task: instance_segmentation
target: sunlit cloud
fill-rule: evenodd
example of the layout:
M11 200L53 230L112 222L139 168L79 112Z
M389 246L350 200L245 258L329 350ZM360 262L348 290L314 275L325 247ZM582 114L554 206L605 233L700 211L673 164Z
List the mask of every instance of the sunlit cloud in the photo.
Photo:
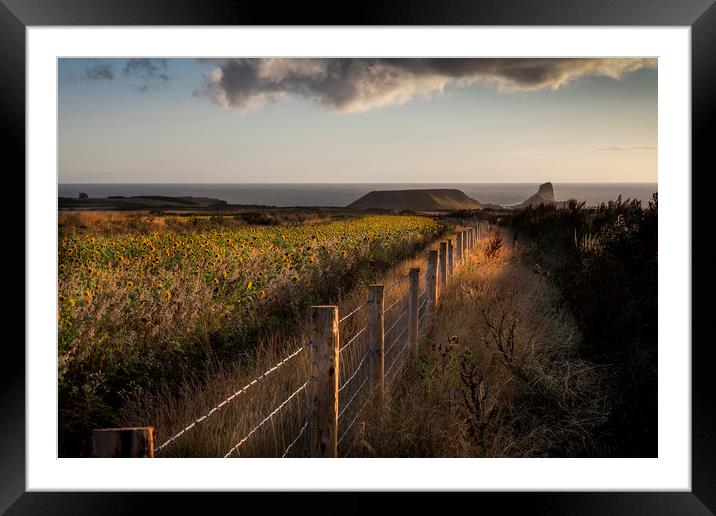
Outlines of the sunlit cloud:
M581 78L589 76L602 76L618 80L625 74L644 68L656 68L657 59L629 58L599 59L549 59L529 58L507 59L390 59L382 58L302 59L269 58L253 59L222 59L205 59L216 67L205 74L203 87L195 91L195 95L208 97L218 106L243 112L257 109L290 96L308 99L336 112L360 112L391 105L400 105L419 97L425 97L441 93L449 85L460 87L476 84L491 86L504 93L520 91L555 90Z

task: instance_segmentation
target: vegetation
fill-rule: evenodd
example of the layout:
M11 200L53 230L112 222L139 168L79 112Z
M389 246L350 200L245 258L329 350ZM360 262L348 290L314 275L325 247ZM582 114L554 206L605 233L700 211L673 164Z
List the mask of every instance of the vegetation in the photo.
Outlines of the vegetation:
M555 457L598 456L603 453L596 428L609 418L605 398L602 370L578 355L579 333L575 320L562 304L560 291L544 277L534 273L525 262L526 248L496 246L497 234L480 242L478 253L461 266L443 294L432 326L422 342L418 363L409 368L393 392L382 420L369 418L362 447L356 447L356 455L388 457Z
M216 227L217 221L208 229L163 230L147 232L145 227L116 234L116 225L107 233L65 227L59 239L59 386L61 454L82 453L77 447L92 426L115 424L116 410L130 390L140 387L166 393L181 377L211 368L218 357L239 356L248 352L258 337L268 331L276 335L289 334L310 304L339 300L351 286L365 281L410 256L443 233L446 227L428 218L375 216L350 221L286 226L254 227Z
M516 210L463 210L449 214L455 219L487 220L494 224L499 224L512 244L511 250L556 292L551 304L556 311L568 313L577 341L570 336L572 360L583 360L591 371L599 371L599 388L591 394L580 395L585 400L600 399L607 412L587 417L590 423L599 422L590 431L595 453L604 456L656 456L657 450L657 275L658 201L656 193L646 207L639 201L618 199L593 208L571 200L562 209L551 205L534 206ZM556 386L561 382L531 379L529 371L544 369L539 359L512 358L512 349L520 349L520 343L515 343L511 317L484 317L490 338L503 365L523 383ZM493 235L485 250L486 258L493 258L497 242ZM581 392L573 389L565 378L563 383L570 393ZM569 450L556 448L554 452L565 456ZM542 351L561 348L555 343ZM559 360L564 368L564 357L558 353ZM570 367L572 373L580 368Z
M553 277L574 317L583 336L580 355L599 364L609 365L608 391L613 414L600 430L612 456L657 456L657 281L658 203L656 193L645 208L640 201L619 199L593 208L585 208L584 204L572 202L563 210L541 207L516 213L511 223L514 229L534 239L536 261ZM561 251L555 257L544 251L550 247Z

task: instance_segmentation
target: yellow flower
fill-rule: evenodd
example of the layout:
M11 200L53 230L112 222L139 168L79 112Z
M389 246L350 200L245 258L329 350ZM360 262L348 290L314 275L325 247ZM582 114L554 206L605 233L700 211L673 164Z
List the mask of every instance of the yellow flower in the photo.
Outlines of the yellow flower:
M129 288L132 288L134 285L132 281L128 281L126 286Z
M299 279L298 275L294 275L291 279L291 280L293 283L297 283L299 280Z
M266 296L266 294L264 290L260 290L258 294L258 298L259 300L263 300Z
M247 285L247 289L250 290L251 290L253 285L252 282L253 281L248 281Z
M167 301L168 301L171 299L172 295L170 291L165 291L163 295L163 299Z

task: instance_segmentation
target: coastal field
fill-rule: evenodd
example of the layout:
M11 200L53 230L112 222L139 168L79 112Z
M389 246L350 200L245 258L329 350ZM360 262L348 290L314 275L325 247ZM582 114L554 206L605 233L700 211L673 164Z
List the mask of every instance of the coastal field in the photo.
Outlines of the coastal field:
M370 216L341 221L275 225L237 225L235 219L218 217L173 218L129 215L83 215L78 223L76 214L62 214L59 244L58 297L60 440L69 453L79 453L77 446L91 426L116 424L116 411L130 391L139 388L166 393L178 378L208 370L219 357L250 353L261 335L290 335L310 304L337 302L351 289L408 258L445 233L447 227L429 218L413 216Z

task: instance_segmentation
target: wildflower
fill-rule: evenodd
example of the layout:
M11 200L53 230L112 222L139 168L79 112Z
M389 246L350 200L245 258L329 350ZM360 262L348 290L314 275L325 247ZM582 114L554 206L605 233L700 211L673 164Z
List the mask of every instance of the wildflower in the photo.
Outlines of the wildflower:
M163 295L163 299L166 301L167 301L171 300L172 296L171 292L169 291L165 291Z
M128 281L126 285L128 288L132 288L134 285L132 281Z
M85 290L83 294L83 296L86 300L90 300L92 296L92 292L89 290Z
M294 283L298 283L299 279L298 275L294 275L293 277L292 275L291 281Z
M262 290L264 289L260 290L258 294L258 298L259 300L263 300L266 296L266 294L264 290Z
M252 281L248 281L247 285L247 289L250 290L251 290L253 285Z

